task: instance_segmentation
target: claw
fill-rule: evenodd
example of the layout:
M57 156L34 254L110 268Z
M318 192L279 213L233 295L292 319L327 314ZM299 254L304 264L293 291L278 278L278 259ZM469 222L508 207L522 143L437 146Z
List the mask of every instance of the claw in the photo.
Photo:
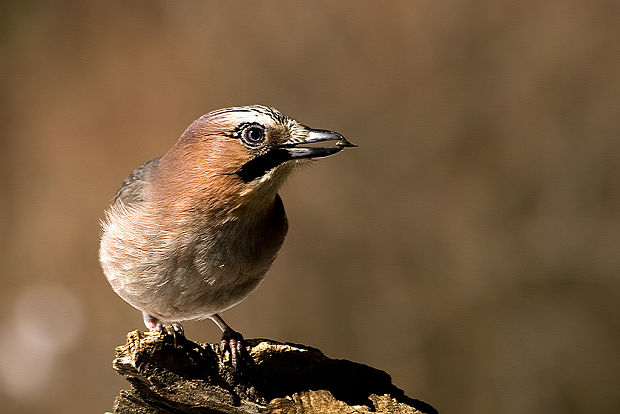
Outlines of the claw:
M143 316L144 322L149 331L165 335L169 335L173 337L173 342L175 347L180 347L186 339L184 335L184 330L181 324L177 323L168 324L164 324L155 317L143 311Z
M177 323L173 323L172 326L172 328L175 333L176 334L184 337L184 329L181 324Z
M174 347L181 347L183 343L184 343L186 339L184 335L184 330L181 324L177 323L174 323L170 325L169 333L173 336Z
M158 323L150 329L151 332L155 332L161 335L167 336L171 336L175 347L181 347L186 339L184 335L184 331L183 327L179 323L167 324Z

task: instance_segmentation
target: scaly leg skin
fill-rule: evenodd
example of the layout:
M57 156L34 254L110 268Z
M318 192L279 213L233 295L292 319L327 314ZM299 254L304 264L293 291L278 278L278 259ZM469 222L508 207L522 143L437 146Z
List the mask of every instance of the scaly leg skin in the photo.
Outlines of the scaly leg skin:
M178 323L167 324L165 325L161 323L158 319L144 312L143 313L143 319L145 324L149 331L172 336L175 347L180 346L185 340L184 331L182 325Z
M218 327L222 330L223 334L220 345L221 352L225 352L228 348L231 354L231 359L232 365L235 369L242 358L243 344L243 336L239 333L230 328L218 314L215 314L210 317Z

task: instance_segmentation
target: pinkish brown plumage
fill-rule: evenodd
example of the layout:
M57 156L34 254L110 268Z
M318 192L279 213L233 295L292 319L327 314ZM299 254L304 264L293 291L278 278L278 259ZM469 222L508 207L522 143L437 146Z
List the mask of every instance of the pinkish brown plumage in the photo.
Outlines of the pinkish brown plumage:
M276 191L297 164L315 158L331 155L352 144L335 132L308 128L270 108L256 105L217 110L203 116L192 123L167 153L139 167L125 180L106 213L99 254L103 271L115 292L134 307L143 312L145 324L151 330L166 329L177 337L182 337L181 321L211 318L225 333L221 345L230 348L234 364L241 350L242 337L225 324L218 314L242 301L258 286L275 258L287 232L287 221L282 202ZM332 142L328 147L303 146L315 142Z

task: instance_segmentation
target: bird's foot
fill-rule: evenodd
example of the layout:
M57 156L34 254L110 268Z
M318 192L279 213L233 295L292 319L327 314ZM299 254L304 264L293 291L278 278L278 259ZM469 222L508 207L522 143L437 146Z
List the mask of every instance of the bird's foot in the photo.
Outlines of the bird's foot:
M177 323L167 324L157 323L151 331L157 332L166 336L172 336L174 347L181 347L186 340L184 333L184 330L181 324Z
M239 333L229 328L224 331L220 344L220 349L223 354L227 351L230 351L231 361L233 368L237 368L240 363L243 359L243 353L244 349L243 336Z
M146 326L149 330L151 332L159 333L164 335L164 337L169 336L173 337L173 342L175 347L180 347L186 340L184 334L184 330L181 324L177 323L163 323L157 318L143 311L143 319Z

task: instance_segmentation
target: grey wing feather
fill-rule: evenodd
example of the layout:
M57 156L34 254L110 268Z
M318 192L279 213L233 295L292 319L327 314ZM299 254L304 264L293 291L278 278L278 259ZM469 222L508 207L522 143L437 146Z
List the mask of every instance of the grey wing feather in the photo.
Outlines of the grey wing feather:
M114 198L113 203L121 202L127 206L131 204L137 203L145 201L144 194L144 188L145 178L152 170L157 168L161 157L158 157L147 162L134 170L124 181L121 185Z

